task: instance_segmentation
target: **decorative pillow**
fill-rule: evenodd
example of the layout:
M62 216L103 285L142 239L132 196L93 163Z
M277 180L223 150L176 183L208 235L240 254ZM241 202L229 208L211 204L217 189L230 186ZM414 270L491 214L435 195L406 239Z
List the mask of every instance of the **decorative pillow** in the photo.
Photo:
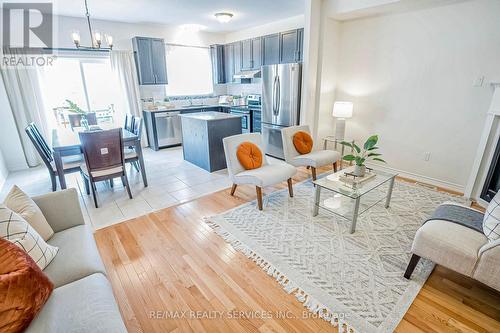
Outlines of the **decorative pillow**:
M24 250L35 262L42 270L49 264L58 252L58 248L47 244L43 239L24 219L1 203L0 205L0 237L9 241L15 244Z
M32 199L18 187L14 185L5 199L4 205L19 215L30 224L45 241L49 239L55 233L47 221L40 209Z
M0 283L0 332L21 332L26 328L41 309L49 297L54 287L52 282L48 278L40 269L29 255L21 249L12 243L4 239L0 239Z
M492 242L500 238L500 192L498 192L491 201L488 206L485 213L483 221L483 232L490 242Z
M243 168L247 170L255 169L261 167L263 160L263 156L261 151L258 146L250 142L243 142L238 146L236 154L239 161Z
M312 150L313 144L313 140L311 136L306 132L302 131L299 131L294 134L293 139L293 143L297 151L301 154L307 154L311 152Z

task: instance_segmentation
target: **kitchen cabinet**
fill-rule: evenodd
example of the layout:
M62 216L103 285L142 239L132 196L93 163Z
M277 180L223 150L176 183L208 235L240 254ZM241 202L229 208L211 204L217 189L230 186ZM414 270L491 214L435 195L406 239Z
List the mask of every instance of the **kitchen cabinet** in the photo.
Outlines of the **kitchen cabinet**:
M146 85L167 84L168 82L166 66L165 49L164 40L157 38L135 37L132 39L134 55L139 79L139 84Z
M242 43L240 42L234 42L236 43L231 43L233 44L234 68L234 74L235 74L239 73L242 69L242 53L241 51L242 47ZM232 79L232 82L238 82L234 79Z
M241 54L242 60L242 70L249 70L253 68L252 63L252 41L253 40L249 39L241 42L241 50L242 56Z
M263 59L263 65L267 65L278 64L280 61L280 34L273 34L262 37Z
M263 59L262 50L262 38L260 37L256 37L258 38L254 38L251 40L252 52L252 69L259 69L262 65L262 57Z
M210 48L211 58L212 64L212 68L213 84L222 84L226 82L225 78L224 65L225 60L224 57L224 45L211 45Z
M303 60L303 45L304 33L304 29L302 28L303 29L298 29L298 39L297 58L296 62L302 62Z
M224 46L224 69L225 83L229 83L233 82L234 68L234 45L232 44L227 44L225 45Z
M285 63L298 62L302 60L303 29L296 29L289 31L280 33L280 63Z

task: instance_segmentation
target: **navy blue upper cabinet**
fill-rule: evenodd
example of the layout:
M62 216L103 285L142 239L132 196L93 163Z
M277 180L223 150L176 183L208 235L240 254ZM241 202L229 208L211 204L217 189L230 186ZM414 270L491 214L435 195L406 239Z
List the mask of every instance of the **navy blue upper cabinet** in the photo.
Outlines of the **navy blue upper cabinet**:
M231 43L233 44L234 60L234 72L235 74L239 73L242 69L242 42L234 42L236 43ZM232 81L235 82L234 78Z
M262 65L263 56L262 51L262 39L263 38L259 37L258 38L254 38L251 40L252 50L252 69L259 69Z
M302 62L303 60L303 45L304 33L304 29L302 28L303 29L298 29L298 41L297 58L297 62Z
M245 40L241 42L242 46L241 51L242 49L242 70L246 70L259 69L262 65L262 38L260 37L251 39Z
M253 68L252 63L252 40L248 39L250 40L245 40L241 42L241 52L242 62L241 66L242 70L249 70Z
M303 29L290 30L292 31L282 32L280 35L280 63L288 63L301 61L303 33Z
M138 37L134 37L132 40L135 60L139 79L139 84L143 85L166 84L168 83L167 76L164 39Z
M211 45L210 48L212 66L213 84L222 84L226 82L225 78L224 63L225 62L224 55L224 45Z
M280 34L273 34L262 37L263 57L263 65L269 65L276 64L280 62Z
M225 83L230 83L233 81L234 69L234 49L233 44L227 44L225 45L224 46L224 69Z
M154 38L156 39L152 39L152 44L151 48L152 52L152 62L153 74L155 78L155 84L167 84L168 82L166 65L165 44L163 39L158 39Z

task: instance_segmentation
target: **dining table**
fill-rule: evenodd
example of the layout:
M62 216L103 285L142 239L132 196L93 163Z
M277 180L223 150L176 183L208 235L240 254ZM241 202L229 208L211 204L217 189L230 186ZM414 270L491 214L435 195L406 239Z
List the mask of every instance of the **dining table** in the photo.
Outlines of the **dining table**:
M82 155L82 149L79 137L78 132L65 128L57 128L52 130L52 147L54 162L59 180L61 189L65 189L67 188L63 166L63 158L66 156ZM142 148L140 138L135 134L125 129L122 129L123 147L134 147L136 153L138 157L139 164L144 186L147 187L148 185Z

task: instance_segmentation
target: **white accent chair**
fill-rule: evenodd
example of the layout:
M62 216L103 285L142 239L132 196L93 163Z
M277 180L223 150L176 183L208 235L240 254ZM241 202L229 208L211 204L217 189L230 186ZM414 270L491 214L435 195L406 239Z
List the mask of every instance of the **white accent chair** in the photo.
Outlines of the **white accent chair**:
M458 224L444 220L431 220L422 225L417 231L411 249L412 256L404 274L404 278L411 279L410 278L421 257L428 259L435 263L472 278L500 291L500 238L493 242L489 242L486 236L482 233ZM459 205L451 202L445 203ZM471 207L465 207L472 210Z
M311 169L312 175L312 179L316 181L316 169L323 166L329 165L333 165L333 170L336 172L340 166L342 156L339 152L331 150L312 150L310 153L301 155L296 149L293 143L294 134L300 131L306 132L310 134L309 126L305 125L300 126L293 126L282 129L282 137L284 153L286 162L294 166L304 166Z
M233 183L230 195L234 195L237 185L244 184L256 186L258 206L259 211L263 209L262 194L262 188L268 186L277 184L281 182L287 181L290 198L293 197L292 176L296 173L296 169L292 166L286 163L280 161L272 164L269 164L264 153L261 134L257 133L250 133L231 136L223 139L224 150L229 176ZM262 167L250 170L245 170L238 160L236 153L239 145L244 142L250 142L258 146L263 154Z

